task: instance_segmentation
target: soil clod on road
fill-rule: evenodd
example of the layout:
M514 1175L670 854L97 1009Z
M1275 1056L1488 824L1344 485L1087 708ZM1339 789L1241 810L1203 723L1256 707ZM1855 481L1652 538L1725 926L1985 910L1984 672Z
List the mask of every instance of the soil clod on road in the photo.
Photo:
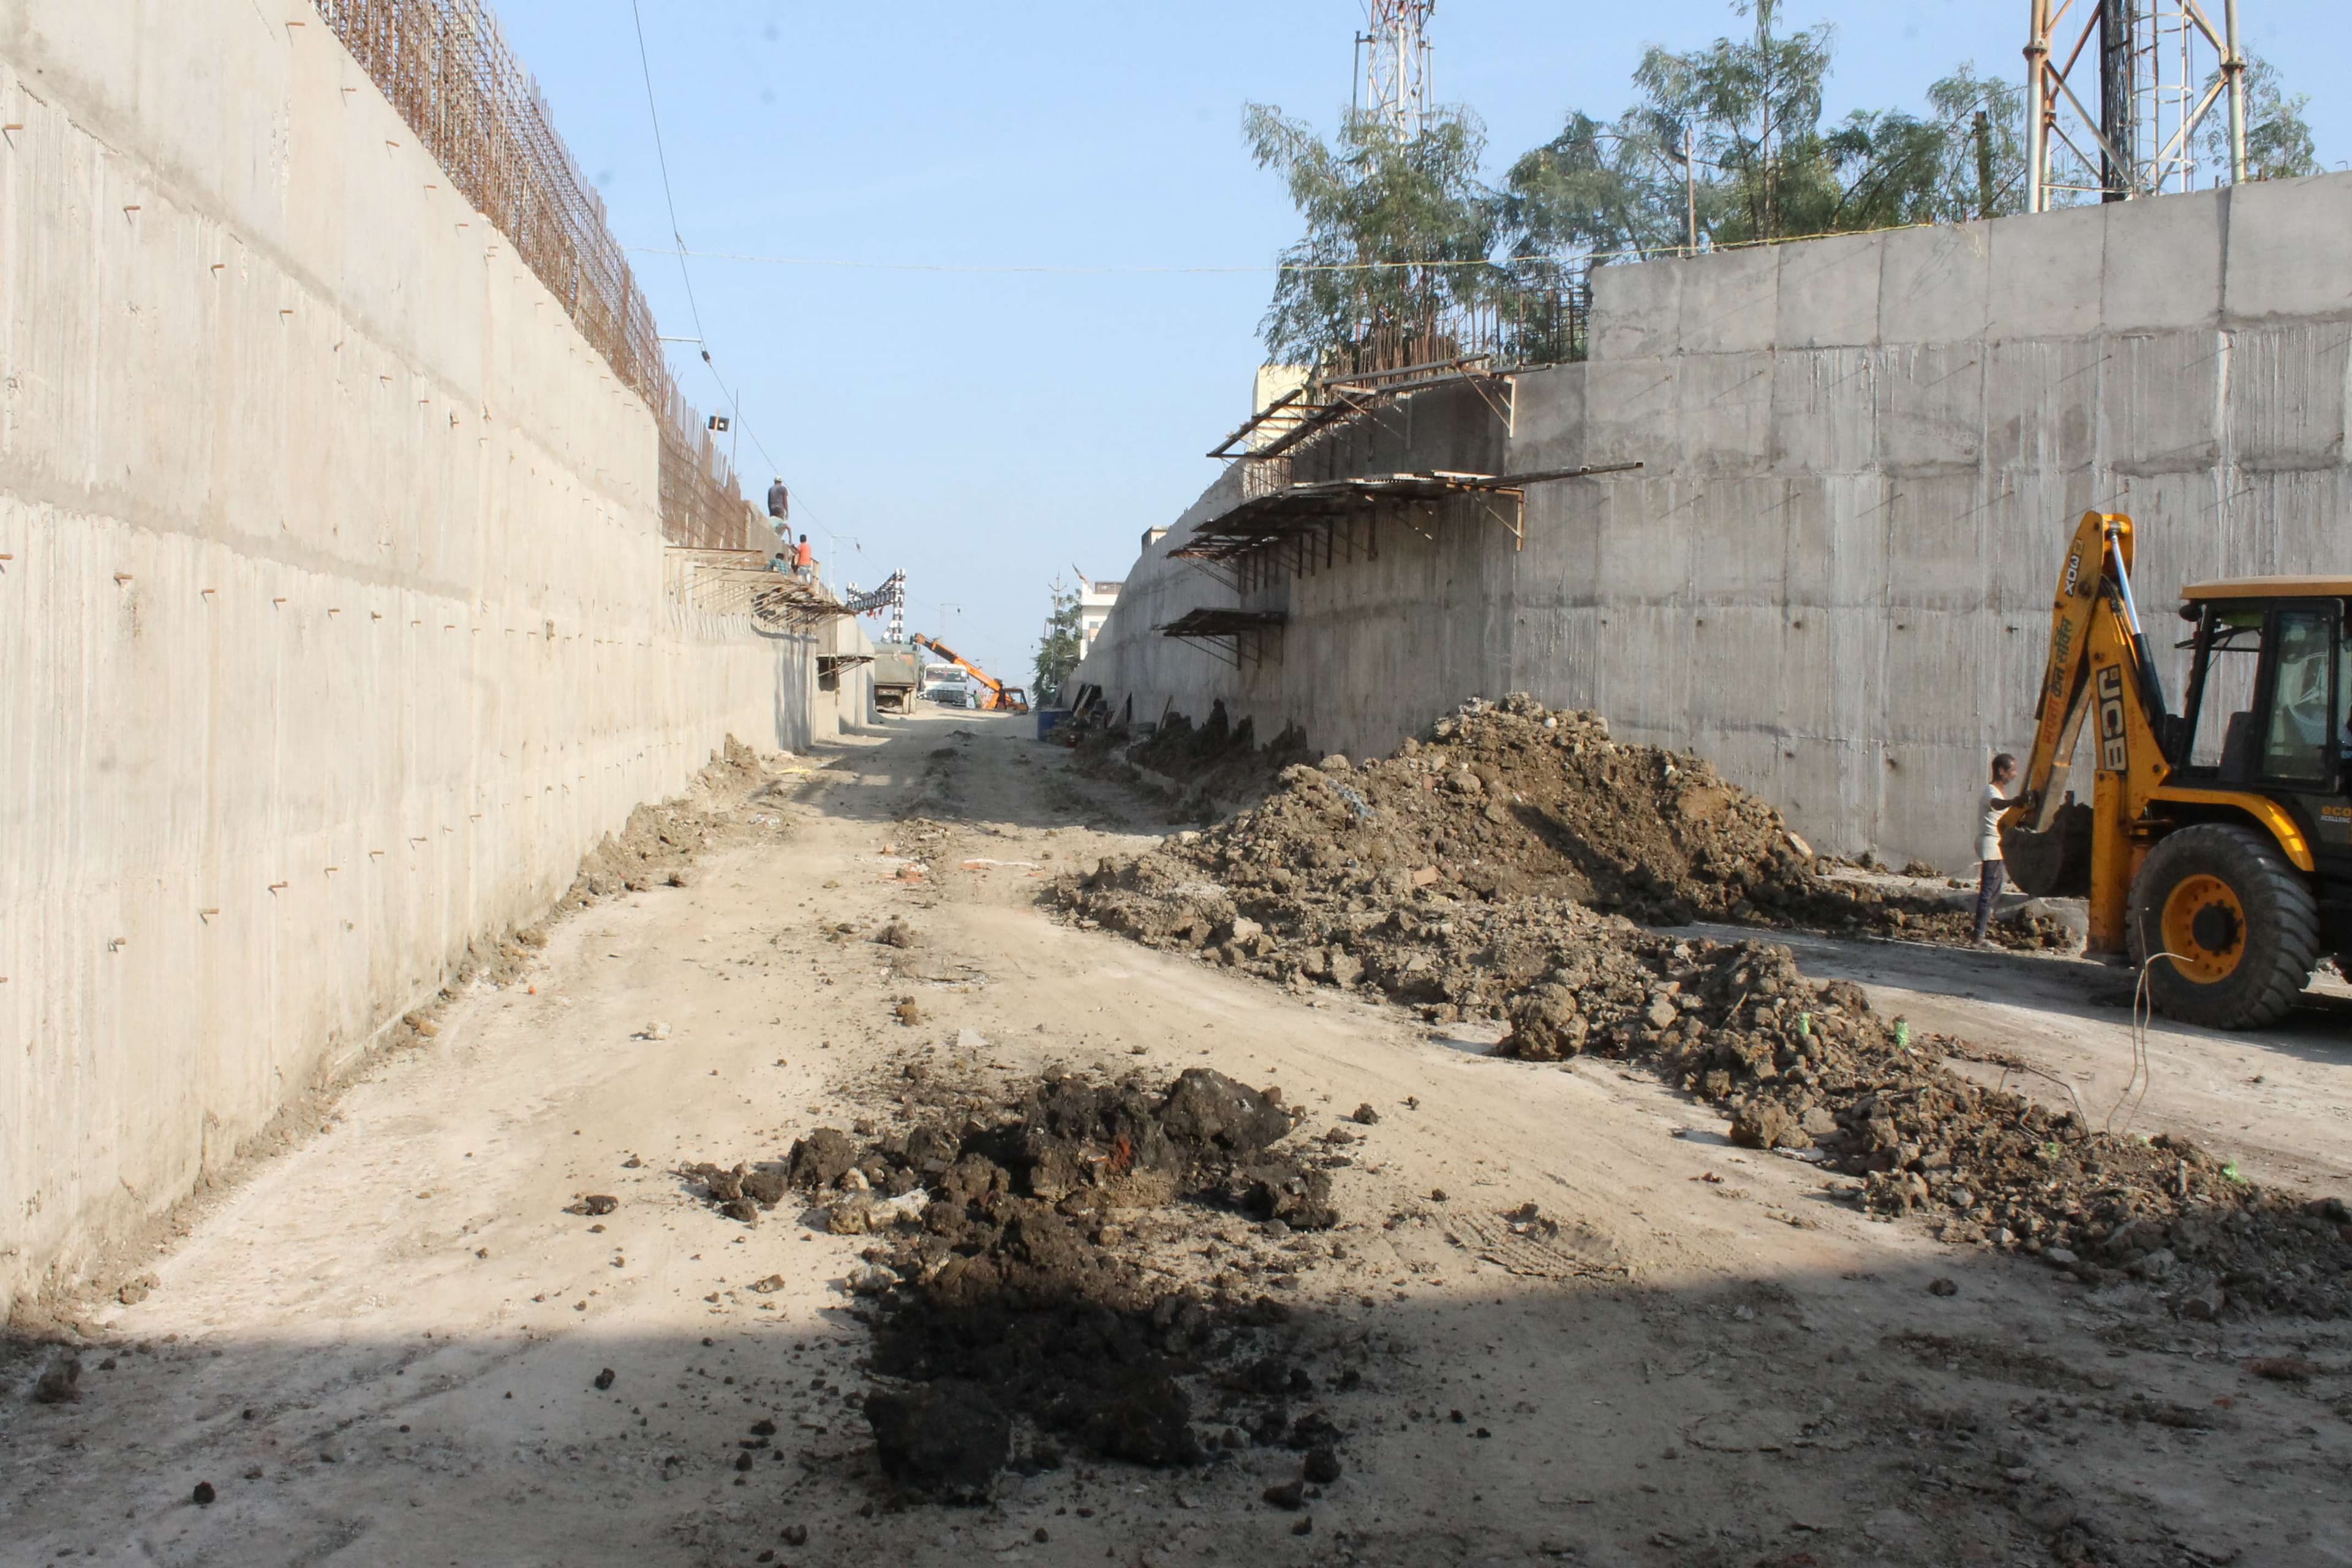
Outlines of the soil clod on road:
M689 1167L688 1173L727 1214L747 1200L771 1209L796 1188L829 1233L875 1237L848 1287L872 1301L873 1372L887 1384L864 1405L884 1471L904 1493L941 1502L984 1502L1000 1470L1058 1468L1066 1453L1154 1468L1194 1466L1230 1457L1216 1434L1240 1426L1265 1443L1311 1449L1310 1468L1338 1476L1339 1428L1319 1409L1294 1416L1291 1405L1317 1389L1307 1370L1271 1353L1260 1331L1289 1322L1292 1311L1261 1293L1235 1292L1190 1256L1209 1235L1202 1218L1240 1214L1279 1233L1321 1231L1338 1223L1329 1177L1305 1147L1283 1148L1299 1123L1276 1089L1255 1089L1211 1068L1190 1068L1165 1085L1055 1071L990 1092L910 1062L922 1093L894 1129L860 1142L835 1128L816 1128L772 1164Z

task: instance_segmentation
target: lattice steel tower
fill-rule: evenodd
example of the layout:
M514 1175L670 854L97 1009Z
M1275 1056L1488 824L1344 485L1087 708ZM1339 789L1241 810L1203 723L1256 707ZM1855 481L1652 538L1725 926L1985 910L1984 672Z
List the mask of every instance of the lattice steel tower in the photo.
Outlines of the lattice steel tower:
M2195 188L2200 172L2197 132L2218 109L2228 116L2228 174L2233 183L2245 177L2245 59L2238 41L2238 0L2219 0L2223 20L2218 28L2199 0L2032 0L2028 63L2028 208L2041 212L2070 194L2115 201Z
M1430 50L1425 27L1436 0L1367 0L1368 27L1356 40L1363 63L1360 108L1386 121L1401 136L1417 136L1429 99Z

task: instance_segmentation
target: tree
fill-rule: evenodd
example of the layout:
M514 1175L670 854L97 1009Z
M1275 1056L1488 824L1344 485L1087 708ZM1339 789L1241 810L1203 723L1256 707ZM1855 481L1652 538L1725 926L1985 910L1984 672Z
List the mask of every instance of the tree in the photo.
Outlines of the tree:
M1260 329L1270 355L1276 362L1329 366L1351 361L1366 345L1430 332L1449 307L1480 298L1498 230L1497 201L1477 174L1486 145L1483 126L1465 110L1430 110L1418 132L1408 136L1377 115L1351 110L1332 142L1271 106L1253 103L1245 110L1244 133L1257 164L1281 173L1307 232L1283 253L1274 299Z
M1734 9L1755 19L1752 33L1685 53L1651 47L1633 76L1639 101L1612 124L1572 111L1559 135L1517 160L1506 178L1502 209L1514 256L1554 258L1543 264L1514 263L1522 277L1545 266L1572 273L1597 262L1801 236L1998 216L2022 208L2023 91L1964 66L1929 89L1929 114L1864 110L1825 130L1821 121L1824 83L1833 58L1833 31L1825 26L1783 34L1778 0L1748 0Z
M1738 0L1735 11L1756 17L1753 37L1740 40L1722 37L1704 49L1682 55L1654 45L1646 49L1633 79L1644 97L1633 112L1658 143L1677 149L1690 143L1708 172L1701 230L1721 244L1819 232L1839 194L1818 129L1834 34L1827 25L1783 35L1774 33L1779 0Z
M2010 83L1977 78L1972 65L1963 65L1927 90L1932 117L1923 119L1900 110L1854 112L1823 141L1843 192L1822 225L1827 232L1846 232L1920 224L1965 222L2023 210L2023 90Z
M1033 665L1033 700L1035 707L1061 706L1064 686L1084 656L1078 594L1067 588L1058 577L1049 585L1050 607Z
M1560 134L1517 159L1506 177L1501 212L1514 257L1543 256L1595 259L1636 258L1676 250L1685 242L1680 143L1670 149L1660 142L1651 123L1635 112L1607 127L1582 111L1571 111Z
M2249 52L2245 75L2247 177L2252 181L2302 177L2324 172L2316 154L2315 139L2304 116L2309 95L2285 93L2274 67ZM2231 165L2227 99L2218 101L2198 128L2199 161L2218 178L2226 178Z

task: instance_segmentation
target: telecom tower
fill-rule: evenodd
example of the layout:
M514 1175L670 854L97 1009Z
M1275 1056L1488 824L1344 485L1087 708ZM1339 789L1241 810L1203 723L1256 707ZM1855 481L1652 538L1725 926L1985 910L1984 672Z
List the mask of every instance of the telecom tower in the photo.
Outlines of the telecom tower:
M1426 25L1436 0L1367 0L1368 29L1356 39L1363 67L1360 109L1384 120L1399 134L1409 139L1419 133L1430 94L1430 47L1426 38Z
M2108 202L2195 188L2200 171L2196 132L2217 110L2227 115L2230 179L2237 183L2245 172L2245 60L2238 42L2238 0L2221 0L2222 24L2217 30L2200 0L2031 0L2031 36L2028 47L2028 211L2044 211L2065 195L2095 195ZM2071 11L2082 26L2064 25Z

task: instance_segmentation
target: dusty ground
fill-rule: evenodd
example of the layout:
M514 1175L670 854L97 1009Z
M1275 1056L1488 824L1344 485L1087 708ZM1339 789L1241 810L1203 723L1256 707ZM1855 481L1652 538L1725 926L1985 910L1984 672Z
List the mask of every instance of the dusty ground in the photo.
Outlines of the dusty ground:
M19 1343L0 1405L0 1559L239 1563L1497 1563L1790 1564L2336 1563L2352 1560L2341 1504L2352 1436L2352 1345L2338 1325L2175 1322L2133 1287L2091 1294L2037 1264L1942 1247L1909 1226L1867 1222L1803 1162L1731 1149L1707 1110L1601 1061L1551 1067L1486 1059L1387 1007L1271 986L1051 921L1032 901L1051 869L1140 844L1160 826L1113 787L1077 778L1018 721L941 712L826 754L793 784L789 839L714 853L686 886L616 899L563 921L520 982L461 998L430 1040L349 1093L333 1125L202 1215L141 1302L95 1310L76 1404L26 1397L53 1351ZM812 1234L785 1205L751 1230L714 1213L674 1168L784 1150L810 1128L872 1114L910 1051L989 1073L1213 1065L1314 1109L1313 1131L1367 1102L1381 1114L1335 1180L1344 1226L1322 1237L1266 1238L1229 1216L1204 1223L1224 1261L1292 1304L1297 1340L1361 1368L1362 1386L1323 1400L1346 1436L1347 1473L1296 1514L1260 1502L1298 1463L1281 1449L1173 1474L1080 1465L1010 1483L988 1509L895 1508L875 1475L859 1400L866 1338L841 1286L866 1238ZM2270 1179L2343 1191L2352 1071L2343 1015L2324 1001L2273 1037L2155 1032L2138 1129L2187 1131ZM2062 961L1799 940L1809 969L1861 980L1883 1006L2040 1066L2105 1115L2134 1054L2117 980ZM1515 1246L1496 1216L1530 1200L1568 1224L1561 1245ZM892 915L922 932L912 951L865 940ZM2253 1375L2255 1356L2307 1363L2302 1382ZM588 1194L619 1200L609 1215L567 1212Z

